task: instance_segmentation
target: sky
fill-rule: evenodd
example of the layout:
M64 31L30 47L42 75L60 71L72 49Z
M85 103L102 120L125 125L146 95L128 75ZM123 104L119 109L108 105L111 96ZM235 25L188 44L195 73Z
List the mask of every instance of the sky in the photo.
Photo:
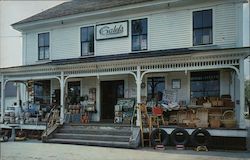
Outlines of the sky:
M63 2L62 0L44 1L33 0L23 1L22 0L16 1L5 0L5 1L0 0L0 67L4 67L19 66L22 64L22 38L21 33L13 29L10 25L21 20L29 17L61 3Z

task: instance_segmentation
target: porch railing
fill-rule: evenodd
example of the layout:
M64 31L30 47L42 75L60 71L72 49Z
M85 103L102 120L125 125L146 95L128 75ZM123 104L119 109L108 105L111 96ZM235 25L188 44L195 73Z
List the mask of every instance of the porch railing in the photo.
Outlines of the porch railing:
M48 118L46 122L46 128L42 136L42 139L46 139L44 138L48 139L46 138L57 128L60 123L60 106L52 106L54 107L50 110Z

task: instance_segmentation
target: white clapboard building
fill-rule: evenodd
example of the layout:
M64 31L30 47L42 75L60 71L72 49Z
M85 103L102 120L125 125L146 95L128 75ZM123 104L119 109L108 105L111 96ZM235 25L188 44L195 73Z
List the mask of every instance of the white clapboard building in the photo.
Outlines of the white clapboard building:
M244 77L244 59L250 55L250 47L243 47L243 4L246 0L155 0L75 0L64 3L11 25L15 29L22 32L23 42L23 66L0 69L1 85L1 122L5 122L5 86L10 82L15 82L20 90L17 99L24 110L34 109L38 106L47 105L54 103L60 105L60 121L62 125L68 123L68 116L73 112L78 113L77 108L80 101L87 100L87 106L94 106L94 111L89 118L90 122L97 122L101 124L105 122L113 122L115 118L115 106L119 99L134 99L135 103L145 103L152 104L156 99L161 100L164 95L170 94L175 95L175 102L185 107L196 109L205 105L210 113L212 107L205 102L201 103L201 99L213 97L210 102L221 101L223 97L230 99L230 106L221 105L217 108L222 114L228 110L232 110L237 123L234 128L230 129L224 127L215 129L207 126L210 134L214 136L237 137L244 138L247 134L244 114L245 110ZM25 122L27 128L39 128L43 129L44 125L34 124L37 119L33 119L33 125ZM164 118L174 123L174 111L167 111L171 115ZM165 125L166 130L170 132L174 129ZM137 118L137 126L142 119ZM115 121L123 123L121 118Z

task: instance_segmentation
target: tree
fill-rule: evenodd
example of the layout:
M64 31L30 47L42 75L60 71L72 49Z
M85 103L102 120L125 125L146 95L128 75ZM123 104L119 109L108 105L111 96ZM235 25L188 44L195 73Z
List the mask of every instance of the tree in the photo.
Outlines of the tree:
M246 99L250 100L250 80L246 80L245 83L245 93Z

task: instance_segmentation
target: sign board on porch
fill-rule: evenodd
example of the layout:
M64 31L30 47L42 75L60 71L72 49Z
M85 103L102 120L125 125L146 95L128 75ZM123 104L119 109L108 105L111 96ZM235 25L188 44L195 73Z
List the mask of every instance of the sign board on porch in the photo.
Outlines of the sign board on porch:
M96 40L101 40L117 38L126 37L128 36L128 21L120 21L122 22L117 22L105 24L101 24L96 26Z

